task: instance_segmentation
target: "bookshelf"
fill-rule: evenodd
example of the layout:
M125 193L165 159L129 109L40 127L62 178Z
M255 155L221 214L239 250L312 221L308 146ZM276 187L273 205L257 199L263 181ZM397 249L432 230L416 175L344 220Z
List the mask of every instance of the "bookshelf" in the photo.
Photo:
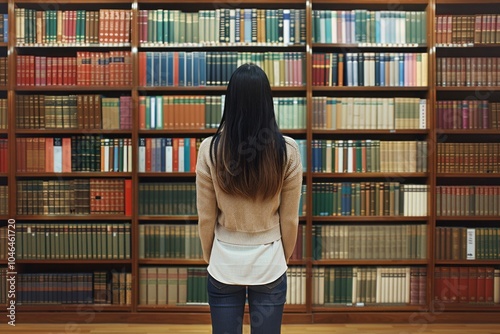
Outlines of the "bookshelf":
M8 41L0 43L0 57L6 58L7 82L0 82L0 99L6 99L8 114L5 127L0 127L0 140L8 139L8 168L0 173L0 186L8 186L8 211L0 215L0 229L12 218L21 229L33 226L39 244L46 232L49 241L67 225L96 225L80 232L87 237L101 224L114 235L114 226L129 226L129 250L102 237L102 247L119 247L129 258L77 258L86 245L74 249L74 258L19 258L16 262L18 281L73 278L83 287L91 274L98 283L97 303L50 304L32 303L24 299L17 315L19 323L45 318L47 322L85 322L90 313L94 322L210 323L210 314L202 293L194 295L190 289L203 291L203 263L196 248L196 214L192 202L166 201L170 198L193 198L196 142L215 133L227 79L238 60L260 62L270 77L282 132L301 142L305 164L303 201L306 210L300 214L301 248L289 264L290 302L285 307L284 323L340 322L498 322L499 303L453 303L438 298L446 281L436 268L500 268L500 259L446 259L436 256L440 228L498 229L498 215L490 211L480 215L438 214L438 187L500 186L498 173L442 169L439 144L498 143L498 128L462 128L442 126L441 110L452 110L443 101L477 100L500 104L499 85L441 85L438 70L443 58L500 57L499 43L442 42L436 17L500 13L490 0L480 0L480 4L457 0L406 0L396 3L386 0L359 0L337 4L327 0L241 0L238 4L205 0L172 1L146 0L67 1L51 7L41 0L4 0L0 2L0 13L9 16ZM62 172L47 171L40 154L38 160L30 160L31 170L19 170L21 155L27 157L44 149L22 147L24 141L70 140L76 154L72 167L80 164L90 152L78 145L78 135L87 139L130 140L130 147L116 156L128 159L126 171L74 170L68 167ZM69 184L122 181L130 190L121 202L125 208L91 209L74 215L70 204L57 204L57 213L45 214L44 194ZM320 207L325 186L359 191L363 187L377 187L387 205L362 214L361 200L354 195L347 201L354 206L338 213ZM240 25L240 40L227 29L208 25L215 12L234 15L238 8L241 15L255 13L259 19L277 28L247 34ZM66 58L71 70L60 80L49 72L33 82L23 69L56 56ZM179 71L170 71L169 59L195 63L202 55L210 57L205 86L198 76L189 84ZM68 12L62 31L45 29L45 38L36 39L37 10L43 21L50 10ZM147 147L166 148L169 140L184 145L184 164L162 163L163 156L145 152ZM82 26L72 22L73 15L92 15L102 9L102 28L110 34L98 37L95 26L84 26L95 34L84 36ZM334 13L349 14L358 33L339 33L341 25L325 27ZM391 201L391 192L420 188L418 200L402 202L401 211ZM278 19L285 13L295 18L295 33L283 44ZM36 211L18 211L19 204L31 199L22 195L41 186ZM159 36L158 15L172 14L171 29L179 34ZM390 300L374 292L386 284L407 286ZM124 116L117 124L94 118L112 106ZM86 76L96 68L75 67L105 62L106 57L112 58L102 77ZM394 256L381 246L396 244L396 240L414 256ZM344 143L355 152L368 150L371 158L387 163L382 169L366 157L354 160ZM169 302L146 292L150 291L184 291ZM392 144L400 153L383 153L365 143ZM155 61L168 63L165 77L153 70ZM380 68L372 67L377 59L386 63L388 76L382 80ZM364 250L348 249L348 232ZM289 73L271 65L278 59L291 66ZM344 56L343 84L338 76L339 54ZM62 102L64 111L52 113L54 100ZM326 146L334 143L330 153L335 159L326 164ZM203 22L207 29L196 36L194 26ZM374 119L370 113L387 110L394 112ZM176 118L175 109L182 109L190 118ZM191 25L181 31L174 17ZM417 203L420 211L415 212L402 204ZM403 147L419 143L410 156ZM399 169L399 156L406 158L405 169ZM406 278L390 281L381 279L392 275ZM332 110L334 104L339 118L328 118ZM21 14L32 20L19 26ZM357 118L347 118L346 110L354 110ZM352 278L355 273L358 285L352 293ZM148 207L169 202L155 212ZM397 77L409 68L414 75ZM371 34L371 27L386 34ZM206 118L198 118L201 105ZM108 20L117 13L118 23ZM102 199L113 198L107 193L101 193ZM98 152L110 152L105 144ZM0 258L0 270L8 261ZM380 240L385 235L394 243ZM158 287L148 281L162 281ZM155 21L157 30L147 26ZM316 143L324 150L318 155ZM406 298L405 289L414 293ZM488 164L499 166L493 158ZM462 39L468 34L460 29ZM44 193L44 182L50 185ZM360 294L370 288L371 294Z
M471 198L470 189L478 189L482 198L488 201L489 195L481 190L498 187L497 163L492 162L490 170L488 148L498 142L498 127L494 109L499 97L496 90L498 84L490 75L498 72L496 68L482 58L486 54L493 59L498 56L497 26L493 23L500 12L491 8L488 1L481 1L474 6L462 1L436 1L435 31L436 45L436 93L435 131L434 136L437 150L446 149L437 154L436 167L436 199L434 275L434 291L432 297L436 303L444 305L444 312L468 311L495 312L497 304L492 304L498 297L488 284L474 286L473 282L494 280L499 263L496 245L497 240L498 216L483 210L483 206L467 200ZM469 168L456 168L458 163L476 166ZM479 103L482 116L481 123L477 123ZM469 147L481 147L478 152L471 152ZM477 159L485 166L480 166L470 159ZM462 208L454 207L457 199ZM443 153L450 158L443 161ZM466 159L464 149L469 152ZM448 289L442 284L449 284ZM493 202L491 210L495 211Z

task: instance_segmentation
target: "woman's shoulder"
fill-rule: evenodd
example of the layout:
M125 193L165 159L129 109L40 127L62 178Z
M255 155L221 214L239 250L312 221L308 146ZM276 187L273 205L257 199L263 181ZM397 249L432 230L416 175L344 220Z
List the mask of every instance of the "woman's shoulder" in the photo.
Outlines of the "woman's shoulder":
M284 135L283 138L285 139L286 147L287 145L287 150L293 149L298 150L298 145L296 141L292 138Z

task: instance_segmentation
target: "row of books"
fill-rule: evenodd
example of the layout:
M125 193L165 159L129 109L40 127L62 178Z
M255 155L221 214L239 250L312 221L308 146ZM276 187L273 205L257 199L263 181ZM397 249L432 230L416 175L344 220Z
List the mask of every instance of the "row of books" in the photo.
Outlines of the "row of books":
M313 267L312 282L312 304L317 305L323 305L340 304L356 306L363 306L373 304L403 304L422 305L426 303L426 286L427 272L425 267L353 267L349 266L341 267Z
M312 212L313 216L428 216L428 200L429 186L417 184L402 184L399 182L345 182L341 183L325 182L319 183L317 182L312 184Z
M167 52L139 52L139 85L150 87L165 87L178 86L182 87L213 86L227 85L232 74L240 65L251 62L262 68L267 75L271 86L280 87L287 87L304 86L306 78L305 71L305 52L242 52L230 51L208 52L203 51L197 52L169 51Z
M44 137L26 137L16 138L17 163L16 170L20 172L126 172L132 172L132 139L128 138L104 138L98 135L81 135L77 136L48 138ZM1 147L0 149L0 163L1 161Z
M93 11L81 9L77 10L39 10L27 8L16 7L15 10L16 41L18 46L55 44L58 45L81 45L102 43L107 44L117 44L130 43L131 33L131 20L132 14L131 10L115 9L100 9L97 11Z
M424 44L427 42L426 37L426 11L400 11L388 10L372 11L364 9L355 9L353 10L312 10L312 16L313 20L312 27L312 33L313 43L333 43L352 44L359 43L382 44Z
M495 216L500 215L500 186L490 186L471 185L467 186L436 186L436 212L437 216Z
M139 10L139 42L142 46L155 45L218 45L233 44L249 45L265 43L286 45L305 44L305 9L265 9L232 7L230 8L220 8L212 10L200 10L196 12L187 12L165 9Z
M139 96L139 125L140 129L205 129L218 127L223 113L225 95L217 96L172 96ZM306 99L303 97L273 97L275 115L278 126L282 129L306 129Z
M139 268L139 305L179 305L208 304L208 296L206 291L207 277L207 272L205 268L187 267L163 267L143 266ZM287 270L287 285L286 300L287 304L305 304L306 298L306 268L302 267L290 266Z
M132 273L111 271L112 272L88 272L66 273L19 273L16 278L16 304L22 305L29 304L98 304L131 305L132 299Z
M195 172L197 157L197 153L200 145L203 138L169 138L139 138L138 165L139 172ZM296 139L299 148L302 160L306 162L306 140L302 139ZM303 170L307 171L307 163L303 163Z
M437 173L500 173L500 143L472 143L437 143L437 154L436 158L437 164Z
M460 86L465 86L469 87L478 86L496 86L500 85L500 58L496 57L438 57L436 60L436 85L441 87Z
M462 45L489 44L500 43L500 14L476 14L474 15L436 15L435 19L436 23L436 43L439 45Z
M35 224L21 223L16 225L16 259L72 259L76 260L99 259L130 259L131 255L131 246L130 241L131 226L127 223L101 223L97 222L89 223L65 223L55 224Z
M376 86L387 87L391 86L400 87L426 87L428 75L428 55L425 53L382 53L365 52L363 53L314 53L312 57L312 86L368 86L372 87Z
M312 101L312 129L329 129L333 130L342 129L427 129L427 102L425 99L406 97L383 98L367 97L337 97L313 96Z
M203 138L139 138L138 165L139 172L195 172L198 150Z
M66 96L56 95L16 95L16 126L20 129L104 129L106 130L117 129L127 130L132 128L132 112L133 106L131 96L107 97L98 94L84 95L67 95Z
M139 185L139 207L138 205L139 215L188 215L193 216L197 215L196 202L196 191L194 182L178 182L174 183L158 182L141 182Z
M488 267L480 266L476 267L458 266L439 266L434 268L434 301L438 302L447 303L494 304L500 303L500 269L493 267Z
M0 215L8 215L9 213L9 205L8 186L6 185L0 185Z
M427 171L427 142L423 141L386 141L366 139L367 140L312 140L312 172L340 173L360 173L379 172L383 173L402 172L407 173Z
M7 173L8 171L8 166L9 156L8 143L8 139L4 139L0 138L0 173Z
M201 245L198 232L198 226L193 224L139 224L139 259L162 258L202 259L202 254ZM298 230L297 242L293 253L291 259L298 260L304 258L305 248L304 249L305 241L304 225L299 225Z
M207 285L207 273L206 268L196 267L155 267L151 266L145 267L139 267L139 305L176 305L199 304L208 304Z
M17 215L87 215L91 214L100 215L106 214L123 215L131 215L132 205L132 183L130 179L105 179L92 178L88 179L70 179L48 180L31 179L29 180L18 180L17 185Z
M312 225L312 231L313 259L317 260L332 259L352 259L356 260L363 259L403 259L407 260L412 259L427 259L427 226L422 224L418 225L413 224L411 225Z
M454 227L436 227L436 250L435 258L438 260L483 260L500 259L500 228L488 228Z
M437 121L437 127L440 129L500 129L500 103L483 100L441 100L436 102L436 111L438 116Z
M90 86L129 86L132 82L132 64L130 51L120 51L98 52L77 51L75 56L58 57L27 55L17 55L16 80L17 86Z

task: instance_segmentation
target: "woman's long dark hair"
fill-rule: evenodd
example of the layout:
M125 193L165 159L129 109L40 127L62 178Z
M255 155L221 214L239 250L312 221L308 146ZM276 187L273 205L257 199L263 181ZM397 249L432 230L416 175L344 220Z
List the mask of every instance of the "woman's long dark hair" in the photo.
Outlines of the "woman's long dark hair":
M258 66L250 63L238 67L232 75L226 91L224 110L221 122L211 143L211 157L213 162L215 155L216 178L222 190L229 194L241 196L254 199L261 198L265 199L273 196L281 189L286 158L286 144L276 122L271 88L265 72Z

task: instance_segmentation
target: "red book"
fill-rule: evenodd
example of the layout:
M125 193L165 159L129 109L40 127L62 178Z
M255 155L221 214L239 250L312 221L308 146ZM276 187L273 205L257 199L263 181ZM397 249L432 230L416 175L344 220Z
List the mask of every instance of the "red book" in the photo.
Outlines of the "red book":
M146 52L140 52L139 55L139 86L143 86L142 87L146 86L146 74L147 70L146 61Z
M459 267L459 278L458 291L459 289L458 302L461 303L468 303L469 301L469 267Z
M484 303L486 299L485 296L486 290L485 292L486 280L486 268L484 267L478 267L477 270L477 281L476 287L477 285L476 296L476 301L479 303Z
M151 172L151 152L152 142L152 138L146 138L146 167L145 171L147 172Z
M45 143L45 171L48 172L54 172L54 151L53 140L46 140Z
M62 163L62 172L70 172L72 171L71 160L71 138L63 138L62 141L62 152L63 156Z
M459 267L450 267L450 277L449 284L450 282L449 289L449 302L457 303L458 301L460 292L459 287Z
M477 282L478 268L476 267L469 267L469 303L473 303L477 302Z
M124 187L125 211L125 215L128 216L132 216L132 180L127 178L124 182Z
M427 268L425 267L420 267L419 270L419 290L418 288L419 294L419 304L422 305L426 304L427 278Z
M441 271L442 267L435 267L434 270L434 300L437 301L442 301L442 297L441 296L443 284L442 273Z
M485 302L488 303L493 303L494 299L494 272L495 268L491 267L486 267L485 270Z
M196 138L190 138L190 172L195 172L196 165L197 159L197 145Z

